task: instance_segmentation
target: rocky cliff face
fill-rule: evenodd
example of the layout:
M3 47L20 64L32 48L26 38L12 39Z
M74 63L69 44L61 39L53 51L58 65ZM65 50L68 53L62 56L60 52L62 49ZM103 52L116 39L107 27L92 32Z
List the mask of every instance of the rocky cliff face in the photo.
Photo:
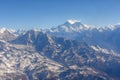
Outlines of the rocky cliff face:
M63 80L80 79L85 79L89 80L94 79L101 80L119 80L119 76L120 70L119 72L120 62L120 56L116 54L114 54L110 52L103 51L103 49L97 50L98 48L94 46L89 46L85 43L78 41L74 40L70 40L62 38L54 37L48 34L47 34L40 32L32 31L28 31L27 33L23 35L12 41L11 42L10 44L13 45L17 45L18 47L17 51L23 51L18 54L23 54L25 57L25 53L27 53L26 58L22 60L27 60L23 68L23 72L28 75L29 79L33 80L36 79L55 79L55 80L59 79ZM39 56L43 56L45 58L43 59L40 59L43 57L37 58L37 57L29 59L27 59L28 55L31 56L35 56L35 55ZM48 59L49 60L41 64L37 63L36 58L40 61L44 61L44 59L46 59ZM21 48L24 46L24 49L20 49L20 45L23 45ZM32 71L30 67L33 66L35 63L36 66L33 67L32 67ZM33 60L35 59L35 62L31 63L31 60ZM27 67L26 64L30 61L29 65ZM37 69L36 65L42 68ZM19 55L20 57L23 55ZM43 66L46 65L48 66ZM52 74L54 75L49 75ZM20 67L19 69L21 69ZM32 50L34 51L31 51ZM26 52L23 52L24 51Z

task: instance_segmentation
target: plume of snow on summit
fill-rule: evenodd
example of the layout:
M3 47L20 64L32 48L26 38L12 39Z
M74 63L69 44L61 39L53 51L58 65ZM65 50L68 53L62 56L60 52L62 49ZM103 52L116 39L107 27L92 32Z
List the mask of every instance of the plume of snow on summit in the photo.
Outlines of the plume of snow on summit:
M67 22L70 22L68 23L73 24L77 22L81 22L78 20L67 20Z

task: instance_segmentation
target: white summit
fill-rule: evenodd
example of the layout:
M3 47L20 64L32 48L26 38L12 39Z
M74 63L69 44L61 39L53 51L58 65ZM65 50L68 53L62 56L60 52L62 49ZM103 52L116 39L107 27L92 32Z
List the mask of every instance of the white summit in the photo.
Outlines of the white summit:
M67 20L67 22L70 22L68 23L73 24L77 22L81 22L78 20Z
M0 29L0 33L4 33L6 30L7 29L3 27L1 28Z

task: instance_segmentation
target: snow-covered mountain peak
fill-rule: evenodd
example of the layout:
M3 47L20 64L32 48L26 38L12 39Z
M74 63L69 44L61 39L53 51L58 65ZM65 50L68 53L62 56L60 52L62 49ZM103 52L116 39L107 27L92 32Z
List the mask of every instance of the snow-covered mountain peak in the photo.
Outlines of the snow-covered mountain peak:
M5 33L3 32L7 31L11 33L14 33L16 31L13 29L8 29L4 27L0 28L0 33Z
M78 20L68 20L63 24L59 26L66 26L68 27L75 26L73 27L78 26L83 26L83 24Z
M120 28L120 23L118 23L113 26L116 28Z
M81 22L78 20L67 20L67 22L71 24L75 24L77 22Z
M114 25L109 25L105 27L103 27L107 30L110 30L108 29L113 30L120 28L120 23L118 23Z
M0 29L0 33L4 33L7 29L3 27L1 28Z
M74 33L79 32L87 30L91 30L95 27L87 25L82 23L78 20L69 20L63 24L58 26L54 28L52 28L51 27L50 32L59 32L57 33L61 32L64 33L62 32L67 32L71 33L76 32Z

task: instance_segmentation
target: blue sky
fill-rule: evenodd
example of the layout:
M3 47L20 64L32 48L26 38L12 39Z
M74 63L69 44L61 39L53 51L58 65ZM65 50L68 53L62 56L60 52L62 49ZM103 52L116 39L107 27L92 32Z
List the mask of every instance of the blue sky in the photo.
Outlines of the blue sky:
M63 23L67 20L70 19L74 19L81 20L82 23L86 24L99 26L103 26L111 24L115 24L119 22L120 22L120 0L0 0L0 27L14 28L15 29L21 28L25 29L38 28L49 28Z

